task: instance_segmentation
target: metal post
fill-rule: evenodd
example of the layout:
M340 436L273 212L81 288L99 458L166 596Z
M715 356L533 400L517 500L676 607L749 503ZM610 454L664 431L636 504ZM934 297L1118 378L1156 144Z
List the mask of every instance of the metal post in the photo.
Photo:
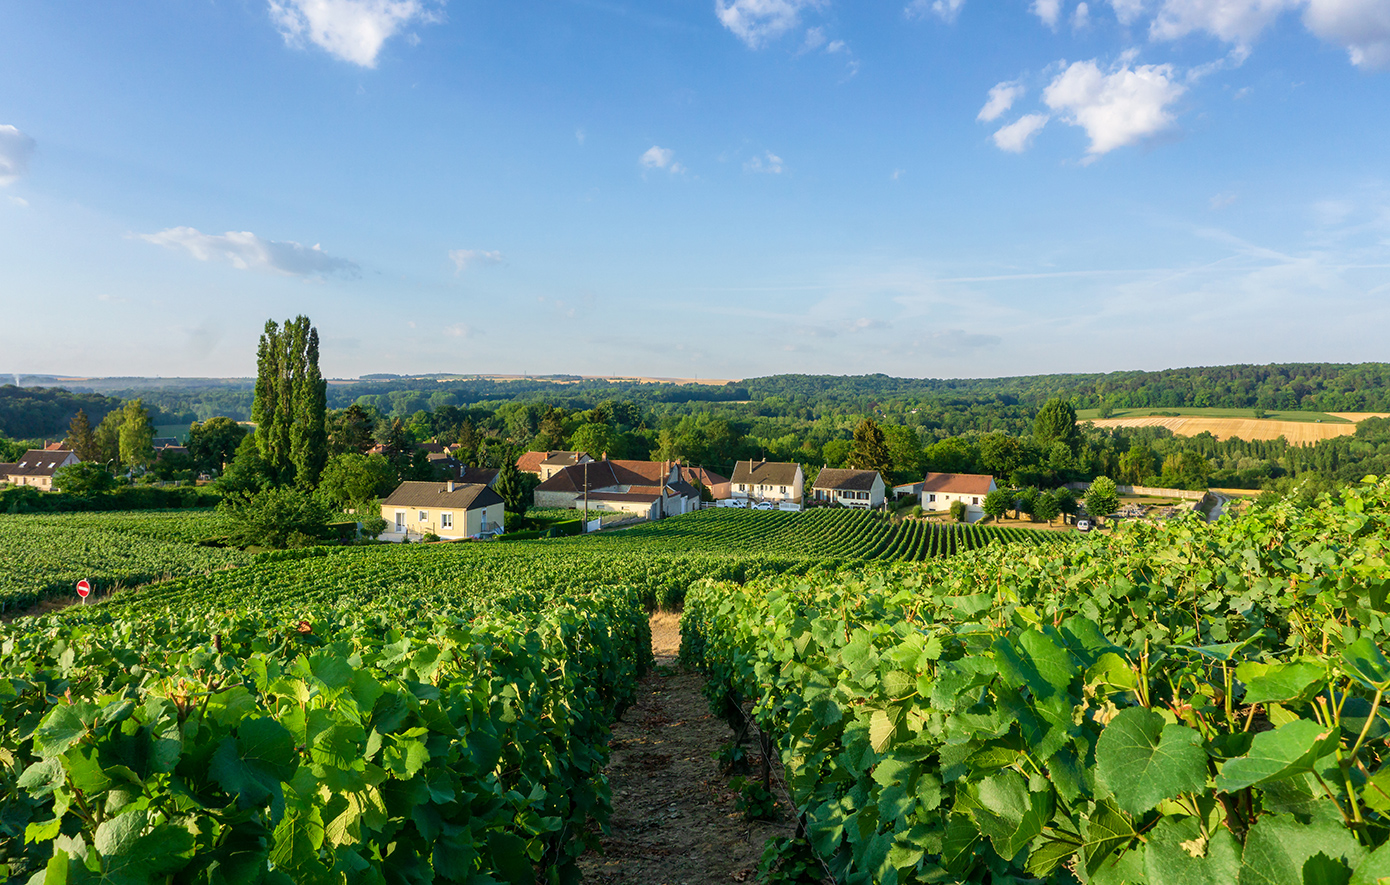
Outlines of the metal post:
M588 524L588 506L587 502L588 494L587 467L588 461L584 462L583 476L584 514L583 533L588 533L589 529Z

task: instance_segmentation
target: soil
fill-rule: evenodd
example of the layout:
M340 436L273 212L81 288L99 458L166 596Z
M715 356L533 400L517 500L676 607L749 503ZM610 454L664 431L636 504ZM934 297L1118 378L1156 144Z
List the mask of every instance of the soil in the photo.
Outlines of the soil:
M638 700L614 726L608 774L612 788L613 811L609 833L602 837L602 854L589 853L579 861L586 882L601 885L707 885L753 881L766 840L795 832L785 809L781 822L747 822L735 807L735 795L712 755L734 738L726 723L710 713L700 674L678 668L679 614L658 612L651 619L656 668L639 685ZM756 740L747 742L755 771L760 767Z

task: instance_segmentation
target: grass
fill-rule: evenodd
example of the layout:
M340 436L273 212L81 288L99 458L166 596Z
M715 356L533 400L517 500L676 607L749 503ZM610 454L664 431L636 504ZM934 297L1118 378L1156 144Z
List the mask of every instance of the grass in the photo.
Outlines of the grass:
M1254 409L1175 407L1146 407L1130 409L1115 409L1109 418L1125 418L1144 417L1166 413L1174 413L1181 416L1220 418L1254 419ZM1301 411L1271 411L1266 413L1265 420L1300 422L1316 422L1332 424L1350 424L1354 422L1323 412ZM1084 409L1077 412L1078 420L1099 420L1099 409Z

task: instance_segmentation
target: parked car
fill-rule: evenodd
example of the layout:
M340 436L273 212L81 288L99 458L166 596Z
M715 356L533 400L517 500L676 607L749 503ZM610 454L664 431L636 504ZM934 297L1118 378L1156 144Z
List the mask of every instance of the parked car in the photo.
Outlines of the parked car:
M1092 530L1093 526L1091 520L1087 518L1081 518L1076 521L1076 527L1079 532L1088 532Z
M776 504L771 501L760 501L753 504L753 509L764 510L772 510L776 508Z

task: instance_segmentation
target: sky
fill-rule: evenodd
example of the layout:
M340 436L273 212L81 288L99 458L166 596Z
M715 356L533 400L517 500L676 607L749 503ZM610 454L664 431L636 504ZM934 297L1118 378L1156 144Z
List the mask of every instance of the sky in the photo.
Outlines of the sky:
M321 334L324 373L561 373L727 379L788 372L965 378L1269 362L1390 360L1390 0L510 0L151 0L137 4L4 0L0 23L0 371L67 375L252 376L257 336L267 320L309 315Z

